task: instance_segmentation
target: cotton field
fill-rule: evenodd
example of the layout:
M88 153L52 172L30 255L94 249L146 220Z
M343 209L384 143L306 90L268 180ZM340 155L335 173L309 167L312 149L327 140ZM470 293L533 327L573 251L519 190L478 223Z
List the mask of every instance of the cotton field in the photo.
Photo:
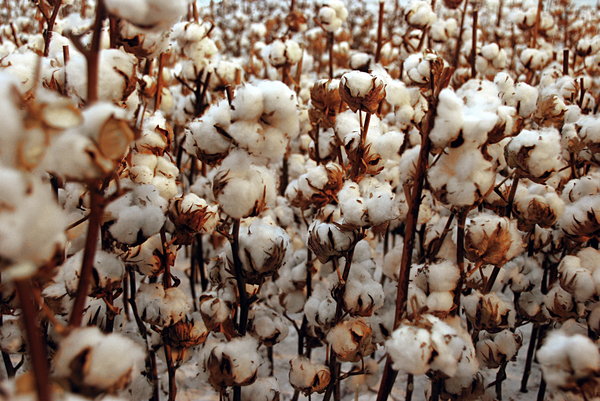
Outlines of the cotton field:
M5 0L0 8L0 293L0 401L221 401L600 400L600 6L561 0L371 0Z

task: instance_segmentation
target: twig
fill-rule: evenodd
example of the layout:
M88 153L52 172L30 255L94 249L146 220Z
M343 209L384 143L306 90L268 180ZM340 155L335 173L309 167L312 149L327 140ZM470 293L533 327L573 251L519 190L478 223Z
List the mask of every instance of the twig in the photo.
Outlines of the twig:
M104 199L99 189L92 185L90 192L90 209L87 235L86 238L80 277L73 306L70 317L69 324L73 328L81 325L86 300L91 283L93 268L99 233L101 223L104 209Z
M472 38L472 42L470 58L471 64L471 77L473 80L476 76L476 66L477 44L477 34L478 16L479 8L476 4L473 7L473 15Z
M459 269L459 278L454 295L454 310L452 311L453 315L458 315L460 311L460 306L462 290L463 284L464 286L465 277L464 246L465 227L466 217L468 213L468 208L461 208L457 213L457 235L456 248L457 246L456 255L457 265Z
M384 2L380 0L379 5L378 19L377 38L377 44L375 56L375 63L378 63L380 60L382 45L382 36L384 17Z
M534 355L536 348L536 342L538 334L539 328L539 324L533 324L530 338L530 342L528 347L526 360L523 374L521 382L520 391L524 393L528 393L527 385L532 365Z
M25 328L32 368L35 379L35 384L38 401L51 401L52 398L49 377L49 370L46 346L44 339L39 326L39 321L33 300L31 296L32 289L32 284L29 279L15 280L15 287L19 299L22 312L21 317Z

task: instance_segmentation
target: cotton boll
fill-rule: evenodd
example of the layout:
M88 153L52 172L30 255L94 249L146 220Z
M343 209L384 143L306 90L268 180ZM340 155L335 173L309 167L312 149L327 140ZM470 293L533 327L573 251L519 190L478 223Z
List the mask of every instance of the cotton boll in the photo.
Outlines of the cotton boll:
M432 291L450 291L454 290L458 281L460 273L457 265L447 260L431 264L428 267L428 273L427 278L428 288Z
M141 347L130 339L118 334L103 334L97 327L87 327L74 330L60 342L58 351L53 361L54 365L54 374L58 377L68 380L70 384L91 394L113 393L125 387L130 381L135 368L141 364L144 357L144 353Z
M282 132L289 138L293 138L297 137L300 131L300 124L296 94L286 85L279 81L259 81L256 85L260 88L263 94L264 109L261 118L267 124L272 126Z
M218 205L210 205L203 199L193 193L189 193L184 196L176 199L172 201L169 211L169 217L175 226L174 236L176 237L175 243L180 244L191 244L193 237L198 233L212 233L216 228L219 221Z
M515 87L514 92L514 98L517 105L518 105L517 110L521 117L527 117L531 115L536 109L537 102L538 96L538 90L534 87L520 81Z
M163 327L171 325L176 323L184 318L186 313L189 309L188 298L182 290L176 287L164 288L161 284L155 283L142 283L139 288L136 296L141 318L151 324Z
M430 4L424 1L414 1L406 8L404 17L408 24L415 28L422 30L432 25L436 20L436 14L432 10Z
M393 367L397 370L416 375L425 374L429 369L429 362L432 354L430 333L426 329L408 325L401 325L398 329L394 330L389 340L386 341L386 349L394 363Z
M372 331L369 325L361 318L353 318L339 323L328 332L327 337L327 341L331 346L340 361L356 362L366 356L370 355L375 351L375 347L372 341Z
M246 84L237 88L232 103L231 118L233 121L242 120L254 121L259 119L263 112L263 94L260 88L254 85Z
M359 265L354 265L351 271L345 286L343 295L344 309L353 315L364 316L370 316L375 311L382 307L384 303L384 292L381 284L374 280L368 272L360 268Z
M204 363L209 374L209 381L214 388L220 391L224 390L228 386L236 385L241 386L252 384L257 379L257 371L261 362L261 358L257 351L258 345L255 339L247 335L246 336L235 338L227 342L219 342L212 347Z
M492 163L485 159L480 151L466 144L458 148L448 149L428 171L428 178L436 198L447 204L459 206L473 205L492 189L495 179L495 174Z
M178 0L166 3L160 0L135 0L124 3L117 0L106 0L106 7L108 12L126 20L144 29L157 31L166 30L172 25L185 13L186 7L186 3L182 0Z
M337 303L328 292L326 288L320 286L315 288L314 294L307 300L304 306L304 312L307 318L308 322L317 327L321 327L326 328L334 322Z
M262 282L265 277L273 275L286 261L290 240L288 234L281 228L277 226L272 222L265 219L263 220L254 220L250 225L241 227L239 237L240 257L244 271L246 276L247 282L256 284Z
M281 342L287 337L289 329L288 326L288 322L280 315L271 309L259 305L252 308L249 314L249 319L248 328L249 332L263 344L270 346Z
M368 220L373 226L377 226L395 219L399 217L399 212L395 206L395 197L390 184L380 182L374 178L366 178L360 181L360 188L368 214Z
M451 142L456 139L462 126L463 122L462 115L464 106L462 100L450 89L446 88L440 92L436 118L433 128L430 133L430 137L433 145L440 149L444 149Z
M548 228L552 226L562 214L564 210L564 203L553 188L547 185L536 184L534 183L528 186L520 185L517 189L515 196L514 208L518 217L528 225L532 226L536 224L541 227Z
M412 374L423 374L429 371L440 372L451 377L459 372L458 368L463 358L474 353L473 346L467 333L451 321L445 322L432 315L423 315L421 321L416 323L404 322L393 332L391 337L386 343L386 348L394 363L394 368Z
M587 269L581 265L581 260L576 256L568 255L562 259L558 267L560 283L561 287L572 294L578 302L584 302L590 299L595 293L595 287L592 275L593 270Z
M331 374L329 368L325 365L314 363L307 358L302 356L300 356L290 360L290 366L289 379L291 386L307 395L314 392L321 393L326 389L331 379Z
M353 246L357 239L356 234L353 230L343 227L338 224L328 223L322 222L315 219L309 228L308 246L322 263L328 262L331 258L341 256Z
M275 179L272 172L263 167L254 165L251 157L243 151L234 151L224 160L213 179L213 193L223 212L236 219L258 214L267 204L271 204L275 198Z
M600 365L600 353L597 346L592 340L585 336L579 335L568 335L560 331L554 331L549 334L544 343L537 353L537 357L540 363L545 379L551 388L556 388L566 390L584 388L584 383L591 380L593 381Z
M2 167L0 171L0 203L2 207L0 211L0 254L2 262L3 277L9 280L13 278L24 278L34 274L38 267L46 263L60 250L65 246L66 238L64 234L67 222L66 216L61 207L57 204L50 187L37 177L32 175L8 168Z
M522 336L509 330L504 330L495 334L491 334L487 332L481 332L476 346L477 352L477 358L481 361L489 368L493 369L498 367L504 362L511 360L517 353L522 343Z
M158 190L152 185L131 185L130 191L113 202L106 208L107 216L106 220L110 223L109 228L110 234L118 241L125 244L138 245L145 241L148 238L159 232L166 219L164 213L167 208L167 201L161 197Z
M269 60L274 67L278 67L295 64L299 61L302 55L302 50L296 41L289 39L285 41L275 40L270 45L270 49Z
M573 296L559 285L554 285L544 297L544 304L550 317L565 319L566 318L570 318L576 315L575 310L576 304Z
M187 153L195 156L205 162L213 164L218 161L221 161L227 154L231 145L232 139L227 131L233 117L230 115L231 111L225 99L215 105L211 106L202 118L189 123L188 128L183 146ZM238 102L250 105L252 109L246 108L241 108L244 114L262 113L262 98L260 103L257 98L252 94L250 89L246 90L243 86L240 90L241 93ZM253 102L243 102L248 97Z
M136 59L133 55L117 49L106 49L100 51L100 59L99 63L100 69L98 75L98 99L111 102L118 102L126 99L135 89L136 77L135 79L136 63ZM68 79L69 91L82 100L87 99L87 77L85 74L87 64L83 56L79 53L73 53L70 60L66 67L66 72Z
M485 213L481 213L469 221L467 227L465 235L465 250L467 258L475 263L479 261L497 266L502 266L523 251L523 244L521 236L517 229L515 222L507 218Z
M496 293L481 294L477 291L463 298L463 304L467 317L475 327L489 331L494 332L507 328L512 328L515 324L516 314L513 303L507 298Z
M273 377L258 378L253 384L241 387L241 394L242 400L265 401L275 401L279 400L280 394L280 388L276 377L272 376Z

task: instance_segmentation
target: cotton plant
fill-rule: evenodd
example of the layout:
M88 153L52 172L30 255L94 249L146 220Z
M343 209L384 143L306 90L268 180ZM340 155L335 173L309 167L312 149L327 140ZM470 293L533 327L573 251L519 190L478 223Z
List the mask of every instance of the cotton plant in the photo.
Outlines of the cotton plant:
M0 27L0 105L5 121L1 135L0 168L5 174L0 230L2 322L0 341L7 379L0 385L9 398L72 399L160 398L219 397L232 401L322 395L325 401L375 391L384 400L403 374L425 375L424 395L431 398L502 399L503 381L514 380L511 361L524 362L523 389L537 381L539 367L552 399L582 399L597 394L596 336L600 331L597 258L598 209L598 35L586 27L598 25L598 15L588 6L564 10L564 4L519 4L505 4L471 13L471 4L450 0L436 6L415 0L397 9L392 1L369 5L333 0L307 7L303 2L171 2L106 0L93 7L82 2L41 2L37 8L11 2L0 11L8 22ZM573 352L580 348L592 356L582 363ZM407 23L388 25L395 15ZM537 386L538 398L544 398L545 386Z

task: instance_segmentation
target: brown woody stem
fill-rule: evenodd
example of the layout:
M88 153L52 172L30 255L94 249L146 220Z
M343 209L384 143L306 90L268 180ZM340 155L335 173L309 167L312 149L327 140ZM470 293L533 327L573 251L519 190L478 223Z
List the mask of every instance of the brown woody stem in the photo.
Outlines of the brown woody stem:
M73 306L70 317L69 324L73 328L81 325L85 306L85 302L89 292L91 284L93 268L99 234L104 208L104 199L99 189L93 184L90 190L90 209L87 234L86 238L80 277Z
M35 384L38 401L51 401L51 390L49 378L49 370L46 346L40 327L36 309L31 294L33 289L31 281L27 279L15 281L15 287L19 299L22 312L21 318L25 328L28 345L28 349L31 359L32 368L35 379Z
M375 63L378 63L380 60L382 45L382 36L384 17L384 2L379 2L378 22L377 37L377 44L375 56Z

